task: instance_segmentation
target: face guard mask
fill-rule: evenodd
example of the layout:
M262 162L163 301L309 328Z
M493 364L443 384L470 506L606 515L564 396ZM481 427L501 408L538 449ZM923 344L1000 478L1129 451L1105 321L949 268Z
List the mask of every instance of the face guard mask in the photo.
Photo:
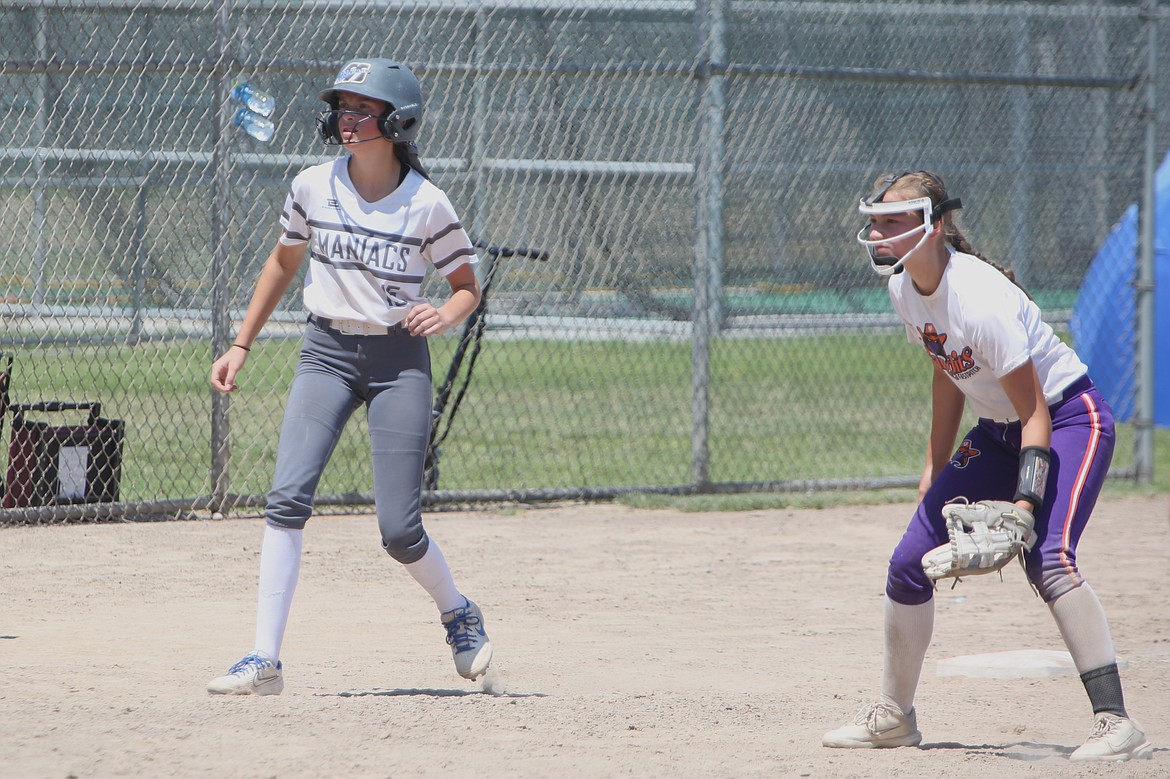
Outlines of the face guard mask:
M871 226L868 222L857 234L857 239L866 249L871 265L875 272L884 277L900 272L905 261L926 242L933 224L931 200L928 196L905 201L869 203L864 199L860 200L859 211L867 216L922 212L922 223L899 235L871 241L867 236L871 230ZM922 237L913 248L900 258L889 256L880 256L875 252L878 246L902 240L912 236L921 231Z
M363 117L354 122L349 129L349 133L355 133L361 124L371 119L378 121L381 117L357 111L342 109L332 109L320 113L315 121L320 139L328 146L351 145L372 140L380 140L379 136L359 141L353 140L346 142L342 140L340 124L341 117L346 114Z
M925 244L935 223L947 212L961 208L961 200L957 198L946 199L937 206L932 206L930 197L922 197L904 201L880 202L886 193L905 173L887 178L881 190L869 198L860 200L859 211L866 216L921 212L923 223L897 236L874 240L867 239L872 226L868 223L857 233L857 239L865 248L873 270L883 277L890 276L901 271L904 263L911 255ZM921 231L923 235L917 243L900 258L889 256L883 257L876 254L876 247L908 238Z

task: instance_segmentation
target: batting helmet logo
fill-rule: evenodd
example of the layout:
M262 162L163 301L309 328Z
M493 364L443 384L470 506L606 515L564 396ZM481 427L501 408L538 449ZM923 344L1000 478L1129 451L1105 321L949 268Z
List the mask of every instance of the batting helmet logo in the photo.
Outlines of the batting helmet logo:
M345 64L338 75L333 88L338 89L345 85L360 84L365 82L371 70L371 65L367 62L352 62Z

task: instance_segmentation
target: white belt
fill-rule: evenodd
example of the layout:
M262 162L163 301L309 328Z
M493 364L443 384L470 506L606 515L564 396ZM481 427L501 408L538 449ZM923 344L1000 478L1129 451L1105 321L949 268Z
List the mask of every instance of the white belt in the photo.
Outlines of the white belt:
M359 335L363 336L378 335L387 335L405 330L401 324L390 326L375 324L359 320L333 319L309 315L309 321L324 329L329 329L345 335Z

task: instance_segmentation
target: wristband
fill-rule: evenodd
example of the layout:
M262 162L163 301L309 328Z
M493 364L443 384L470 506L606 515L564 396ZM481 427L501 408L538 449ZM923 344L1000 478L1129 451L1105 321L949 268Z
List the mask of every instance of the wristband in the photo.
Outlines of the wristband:
M1022 449L1020 454L1018 484L1013 501L1026 500L1032 503L1035 511L1039 511L1043 503L1051 459L1049 450L1042 447L1029 446Z
M235 347L239 348L247 352L250 352L250 347L237 343L233 343L232 346Z

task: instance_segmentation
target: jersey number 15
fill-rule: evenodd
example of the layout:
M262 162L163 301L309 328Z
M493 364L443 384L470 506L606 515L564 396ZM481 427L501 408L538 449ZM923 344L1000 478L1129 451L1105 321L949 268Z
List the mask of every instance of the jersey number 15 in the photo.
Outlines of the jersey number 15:
M383 284L382 289L389 307L394 308L403 307L408 303L400 296L401 290L399 286L392 284Z

